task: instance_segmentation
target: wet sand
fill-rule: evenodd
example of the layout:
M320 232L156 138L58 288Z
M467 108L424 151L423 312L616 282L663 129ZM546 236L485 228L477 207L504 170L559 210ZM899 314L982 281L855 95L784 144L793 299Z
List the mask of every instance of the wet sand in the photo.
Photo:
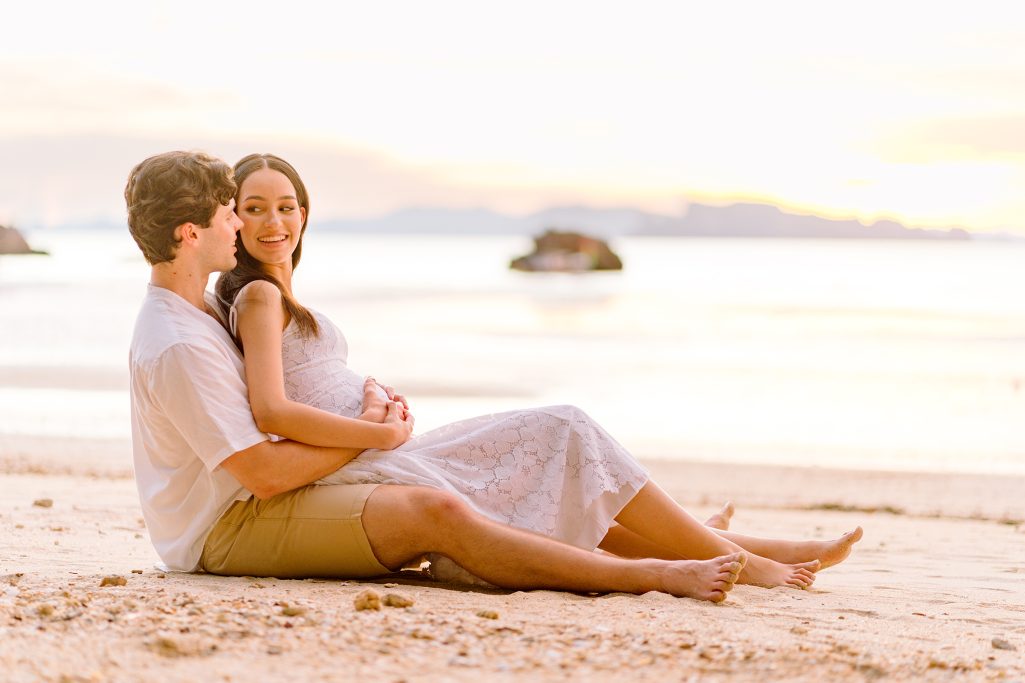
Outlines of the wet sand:
M925 474L921 475L647 461L657 481L696 514L709 514L726 498L737 502L734 530L791 537L829 538L862 524L866 536L846 563L822 572L812 590L736 587L725 604L715 605L660 594L587 596L547 591L513 592L470 590L438 584L412 572L371 582L229 578L159 572L141 519L134 484L121 459L99 455L102 443L71 454L73 443L0 443L0 672L10 681L255 680L481 681L510 680L1025 680L1025 478ZM411 597L413 606L356 612L353 598L367 587Z

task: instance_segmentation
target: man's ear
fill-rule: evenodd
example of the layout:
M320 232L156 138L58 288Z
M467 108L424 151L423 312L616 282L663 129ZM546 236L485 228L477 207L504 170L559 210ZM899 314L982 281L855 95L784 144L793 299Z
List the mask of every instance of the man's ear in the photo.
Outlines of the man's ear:
M180 245L191 244L195 244L198 239L198 231L200 227L193 223L184 223L175 228L175 237L179 240Z

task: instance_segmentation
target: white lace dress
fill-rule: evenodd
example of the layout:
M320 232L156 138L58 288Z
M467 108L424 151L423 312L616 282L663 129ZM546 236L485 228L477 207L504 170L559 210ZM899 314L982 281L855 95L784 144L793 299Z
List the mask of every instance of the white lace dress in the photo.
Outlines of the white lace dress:
M648 475L632 456L584 412L573 406L561 405L484 415L449 424L413 437L396 450L369 449L318 483L323 485L369 483L427 486L455 493L480 513L496 521L544 535L587 550L595 549L618 514L648 480ZM324 316L313 312L320 326L320 336L303 339L293 321L283 332L282 352L285 390L289 399L349 417L358 417L362 411L364 379L346 366L348 347L342 332ZM234 329L234 309L230 318Z

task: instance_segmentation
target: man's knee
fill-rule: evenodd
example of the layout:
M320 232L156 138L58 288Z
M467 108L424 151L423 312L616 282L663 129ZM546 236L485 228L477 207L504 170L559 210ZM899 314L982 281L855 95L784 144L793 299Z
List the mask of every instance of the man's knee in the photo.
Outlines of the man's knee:
M401 536L412 539L426 539L436 532L445 532L453 526L465 524L474 513L456 494L423 486L383 486L377 487L367 500L363 513L363 527L372 538Z
M411 494L409 502L413 509L415 518L421 520L435 528L443 528L461 525L467 522L474 514L468 505L457 496L449 492L436 489L417 487Z
M453 530L466 527L474 514L467 504L452 493L425 487L383 485L378 487L367 500L362 516L363 526L372 547L379 560L387 566L391 566L416 554L442 550L438 545L450 536Z

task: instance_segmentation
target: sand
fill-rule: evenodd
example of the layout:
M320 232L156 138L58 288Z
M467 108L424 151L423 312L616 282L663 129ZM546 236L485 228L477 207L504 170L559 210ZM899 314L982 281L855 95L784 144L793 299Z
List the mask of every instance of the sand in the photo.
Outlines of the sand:
M696 514L709 514L726 498L736 501L735 530L792 537L828 538L862 524L866 536L846 563L822 572L812 590L737 587L722 606L660 594L588 596L548 591L512 592L472 590L434 583L412 571L370 582L231 578L159 572L139 511L134 484L121 459L89 455L103 450L103 444L86 444L75 454L74 444L24 441L0 444L0 675L4 681L267 680L469 681L538 680L980 680L1025 682L1025 478L931 474L927 475L662 462L646 463L664 487ZM367 588L411 598L413 606L356 611L353 599Z

